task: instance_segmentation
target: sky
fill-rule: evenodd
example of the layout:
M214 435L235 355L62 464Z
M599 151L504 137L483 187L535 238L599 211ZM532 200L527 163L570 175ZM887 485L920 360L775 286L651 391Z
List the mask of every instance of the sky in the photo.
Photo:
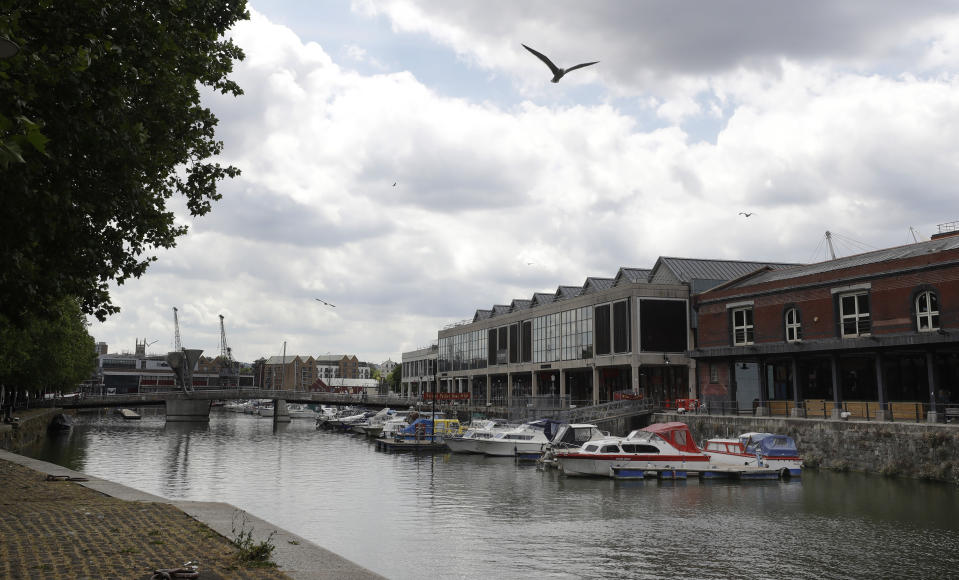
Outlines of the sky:
M206 217L192 218L181 198L170 206L190 232L171 250L161 250L147 274L110 291L121 311L103 323L93 320L89 332L116 352L132 352L138 339L157 355L174 347L173 307L177 307L182 345L215 357L220 351L220 319L235 359L248 362L268 356L348 354L376 364L433 343L442 327L472 318L476 310L585 282L588 277L614 277L620 267L651 268L659 256L806 263L826 260L825 232L830 231L837 256L928 240L940 224L959 220L959 7L954 1L674 1L327 0L323 2L250 0L251 19L237 24L229 34L247 54L232 75L246 93L236 98L205 90L202 102L218 116L217 136L225 145L220 161L240 167L242 175L219 185L223 197ZM551 84L552 73L523 44L542 52L560 67L597 60Z

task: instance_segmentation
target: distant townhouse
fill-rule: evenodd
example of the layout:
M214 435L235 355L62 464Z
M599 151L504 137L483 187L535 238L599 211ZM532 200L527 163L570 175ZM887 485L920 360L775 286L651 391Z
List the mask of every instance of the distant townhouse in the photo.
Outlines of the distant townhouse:
M554 293L534 293L530 299L515 299L508 303L476 311L472 319L439 330L437 352L437 381L440 392L469 393L475 404L512 404L524 397L553 395L570 404L594 404L625 397L685 398L695 393L695 367L687 352L694 346L690 296L764 267L775 269L793 266L788 264L660 257L652 269L620 268L614 278L590 277L580 286L559 286Z
M954 413L959 393L959 238L957 228L948 226L929 241L783 269L763 268L698 294L693 301L698 324L696 348L689 354L698 363L697 392L711 409L760 414L830 417L864 417L880 419L942 420L945 413Z
M311 356L292 355L294 356L273 356L266 360L263 366L263 380L261 388L269 390L284 390L307 391L314 384L318 377L316 360Z

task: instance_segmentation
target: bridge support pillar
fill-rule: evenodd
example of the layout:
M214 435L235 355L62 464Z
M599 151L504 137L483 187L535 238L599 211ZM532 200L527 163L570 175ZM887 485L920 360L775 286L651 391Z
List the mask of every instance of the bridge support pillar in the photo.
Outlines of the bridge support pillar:
M280 423L290 422L291 420L287 407L286 400L274 400L274 410L273 421Z
M211 400L169 400L165 402L166 410L166 421L171 422L182 422L197 421L208 422L211 405Z

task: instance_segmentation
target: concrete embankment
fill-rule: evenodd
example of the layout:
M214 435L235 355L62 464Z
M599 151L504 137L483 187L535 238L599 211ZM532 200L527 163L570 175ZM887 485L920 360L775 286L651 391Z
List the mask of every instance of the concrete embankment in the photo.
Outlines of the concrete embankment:
M155 569L177 567L190 560L199 560L201 579L239 578L262 579L373 579L382 577L301 537L226 503L170 500L50 463L0 450L0 512L0 578L150 578ZM249 532L253 544L268 542L276 547L271 558L278 567L245 567L237 562L237 547L232 542L239 532ZM23 419L15 430L21 434L40 426L38 433L43 433L53 416L44 414Z
M746 432L767 432L785 434L795 439L806 467L845 471L854 471L900 477L934 480L959 485L959 426L938 424L892 422L820 420L815 419L659 413L654 415L653 422L678 421L687 423L697 442L714 437L733 437Z

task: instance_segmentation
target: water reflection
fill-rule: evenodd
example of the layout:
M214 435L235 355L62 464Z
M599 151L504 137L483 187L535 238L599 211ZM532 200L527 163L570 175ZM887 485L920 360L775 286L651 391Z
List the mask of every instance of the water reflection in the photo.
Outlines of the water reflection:
M386 453L363 437L316 431L308 421L275 424L267 418L215 412L209 424L165 424L159 416L128 423L104 414L83 418L66 438L52 438L30 454L170 498L230 502L391 578L419 578L428 571L446 577L657 578L681 576L700 578L761 578L795 576L803 578L892 577L946 577L959 565L959 508L955 487L850 474L809 472L800 480L747 482L680 480L672 481L569 478L513 459L443 454Z

